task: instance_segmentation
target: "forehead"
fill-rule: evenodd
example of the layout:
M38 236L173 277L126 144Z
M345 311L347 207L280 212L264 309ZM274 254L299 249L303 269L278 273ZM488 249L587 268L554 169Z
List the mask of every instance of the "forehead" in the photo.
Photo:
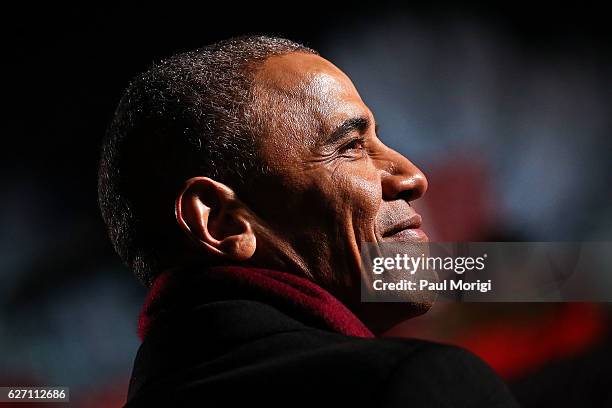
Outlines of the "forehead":
M327 132L332 130L340 123L352 117L372 116L351 81L344 73L330 62L317 55L296 52L280 56L271 57L266 60L256 74L255 82L267 113L273 113L277 121L277 126L298 121L304 126L315 127L310 131Z
M329 61L317 55L298 52L283 55L270 57L263 63L261 68L258 73L258 78L263 81L269 86L284 89L300 89L305 91L312 90L323 87L330 87L337 91L349 93L356 92L351 81L345 74Z

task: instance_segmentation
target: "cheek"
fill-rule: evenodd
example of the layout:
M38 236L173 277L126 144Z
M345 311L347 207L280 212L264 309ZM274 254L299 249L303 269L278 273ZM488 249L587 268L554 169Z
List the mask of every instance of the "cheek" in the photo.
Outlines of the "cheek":
M343 210L346 220L352 219L353 229L361 234L369 234L373 230L375 219L381 205L382 189L379 177L378 171L359 164L357 161L352 167L350 162L344 166L344 171L335 173L339 178L336 183L343 197Z

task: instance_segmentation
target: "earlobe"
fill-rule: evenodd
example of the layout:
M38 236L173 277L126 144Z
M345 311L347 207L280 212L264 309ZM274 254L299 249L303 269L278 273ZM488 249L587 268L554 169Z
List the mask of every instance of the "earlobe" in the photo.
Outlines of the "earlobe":
M175 201L175 211L176 219L180 227L184 232L197 247L208 255L238 261L244 261L250 259L256 251L256 240L247 211L229 187L206 177L195 177L188 180Z
M256 239L249 222L245 222L244 226L245 228L244 233L230 236L220 242L221 252L225 254L232 254L231 258L237 261L245 261L249 259L254 255L256 247Z

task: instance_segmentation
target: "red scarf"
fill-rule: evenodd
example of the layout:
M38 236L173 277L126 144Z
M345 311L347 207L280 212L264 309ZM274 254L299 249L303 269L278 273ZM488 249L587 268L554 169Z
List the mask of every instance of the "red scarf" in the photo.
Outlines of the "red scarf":
M167 271L158 276L151 287L140 314L138 325L138 334L141 340L145 338L152 324L159 315L177 302L182 302L187 296L186 291L196 295L200 304L212 301L235 299L244 299L260 301L278 309L305 324L350 336L370 338L374 336L357 317L332 295L308 279L288 273L258 268L231 266L220 266L202 270Z

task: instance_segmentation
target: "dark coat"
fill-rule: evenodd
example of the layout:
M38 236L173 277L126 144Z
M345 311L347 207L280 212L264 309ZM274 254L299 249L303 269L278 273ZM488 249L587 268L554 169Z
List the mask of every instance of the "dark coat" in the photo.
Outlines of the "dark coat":
M127 408L164 406L168 407L267 406L356 407L515 407L515 402L504 383L479 359L465 350L424 341L392 338L376 339L349 336L303 323L278 308L254 299L217 299L210 301L193 303L179 312L170 312L149 330L137 354L129 390Z

